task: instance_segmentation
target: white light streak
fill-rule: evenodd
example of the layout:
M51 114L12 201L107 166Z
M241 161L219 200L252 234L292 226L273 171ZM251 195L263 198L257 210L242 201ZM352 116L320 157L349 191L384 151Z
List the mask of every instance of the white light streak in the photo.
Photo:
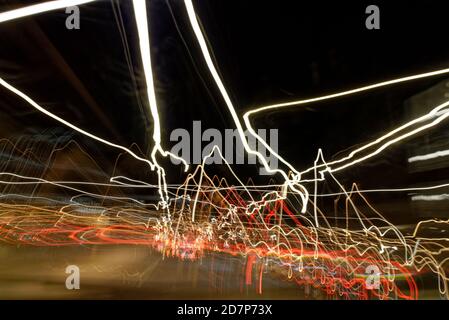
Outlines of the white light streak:
M422 161L424 161L441 157L445 157L449 155L449 150L445 150L441 151L438 151L431 153L423 155L414 156L409 158L408 161L410 163Z
M83 4L96 1L97 0L55 0L28 6L21 8L5 12L0 13L0 23L9 21L24 17L46 12L59 9Z
M36 109L59 122L88 137L115 148L121 149L129 154L136 159L149 164L152 170L157 169L159 185L159 191L162 201L163 206L168 202L168 191L165 179L165 174L164 170L157 162L155 153L159 152L164 156L171 156L181 161L185 167L185 171L188 171L188 166L184 159L163 150L161 144L160 121L157 106L151 64L150 47L147 16L145 0L133 0L135 16L139 35L139 42L147 88L150 110L154 123L153 139L155 144L151 156L152 162L147 159L138 156L128 148L113 143L88 132L57 116L39 105L28 96L8 83L0 77L0 84L26 101ZM29 6L11 11L0 13L0 23L36 14L71 6L84 4L96 0L57 0Z
M308 197L308 192L302 185L298 184L297 176L294 176L294 180L290 179L288 173L279 169L271 169L265 157L260 153L252 149L247 142L241 123L234 106L220 77L214 65L205 40L197 19L195 11L191 0L185 0L184 3L185 3L190 23L194 32L207 66L218 88L233 119L245 150L250 154L257 156L268 173L280 173L284 178L287 185L299 194L303 202L303 207L301 211L303 214L306 210ZM277 153L268 146L264 140L259 137L261 142L271 151L269 152L286 163ZM296 172L296 170L290 165L291 170ZM302 191L296 189L295 185L299 187ZM254 136L258 137L258 135L251 132Z
M449 194L442 194L438 195L415 195L411 197L411 200L414 201L440 201L449 200Z

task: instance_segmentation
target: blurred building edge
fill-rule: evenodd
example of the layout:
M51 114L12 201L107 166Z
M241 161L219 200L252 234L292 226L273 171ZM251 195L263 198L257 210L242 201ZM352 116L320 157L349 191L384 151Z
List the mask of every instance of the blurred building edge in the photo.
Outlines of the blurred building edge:
M406 151L407 157L406 161L410 178L408 188L442 185L449 184L449 128L447 124L448 120L444 120L438 125L411 139L407 143ZM414 215L418 218L449 218L449 187L443 187L427 190L409 192L408 195ZM405 114L408 121L422 116L443 103L449 100L449 78L419 93L404 102ZM436 120L433 117L430 121Z

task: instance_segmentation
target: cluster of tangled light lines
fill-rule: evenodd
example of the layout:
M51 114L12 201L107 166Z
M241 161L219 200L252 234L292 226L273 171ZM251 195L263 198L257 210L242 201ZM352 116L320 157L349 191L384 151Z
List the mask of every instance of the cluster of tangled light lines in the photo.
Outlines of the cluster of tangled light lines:
M0 197L0 240L7 243L40 246L127 244L152 246L167 256L175 256L181 259L197 259L210 252L246 257L246 283L251 285L253 277L258 279L258 292L263 294L263 275L270 272L302 286L312 286L331 296L353 299L417 299L419 295L416 278L426 274L435 274L435 285L441 294L449 298L449 250L447 237L430 237L421 231L430 227L442 229L449 227L449 221L431 219L422 221L406 232L388 221L368 200L365 194L369 192L399 192L444 188L448 185L380 190L359 190L355 184L347 191L332 174L379 155L387 148L415 135L437 126L449 116L449 101L434 107L431 111L384 134L336 160L327 163L320 149L313 166L299 171L278 154L259 136L251 125L250 118L262 112L328 100L415 80L449 73L446 69L400 78L329 95L256 108L242 115L238 114L216 69L191 0L184 0L187 15L204 60L232 118L246 152L256 156L267 171L281 177L283 183L276 183L273 177L265 186L241 180L222 156L229 173L227 177L210 176L207 171L206 159L221 150L214 148L198 167L190 168L185 161L164 149L161 133L161 124L153 80L146 0L128 0L133 2L135 20L139 36L139 46L145 75L148 111L154 123L153 148L149 157L86 131L70 121L53 114L15 86L0 77L1 89L15 95L43 114L85 136L120 152L120 159L143 162L156 174L157 183L150 184L142 180L119 175L81 181L44 179L41 173L24 168L24 164L39 163L52 171L50 158L58 157L72 147L88 162L96 163L75 141L48 149L43 159L41 147L0 139L1 155L9 157L0 164L0 183L3 191ZM0 13L0 25L27 16L95 1L55 0ZM183 183L171 185L166 182L164 167L157 162L159 156L180 159L187 175ZM279 159L285 169L271 169L265 156L252 148L245 138L243 123L248 131ZM137 189L147 192L158 190L159 200L152 204L129 195ZM329 194L318 193L317 185L324 181L333 184L337 191ZM367 271L374 266L379 272L379 282L375 289L370 287L372 279ZM335 212L328 212L318 205L317 199L330 199ZM337 223L331 222L330 214L339 218ZM43 188L52 192L40 192Z

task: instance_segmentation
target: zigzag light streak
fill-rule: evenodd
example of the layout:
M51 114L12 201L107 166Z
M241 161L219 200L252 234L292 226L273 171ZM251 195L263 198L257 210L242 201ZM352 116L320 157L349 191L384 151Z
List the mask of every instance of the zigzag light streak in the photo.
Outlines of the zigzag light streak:
M309 99L271 105L254 109L247 112L243 115L244 122L248 131L260 142L264 145L266 149L293 172L293 180L289 178L286 172L278 170L277 171L267 170L270 172L280 172L285 179L285 183L295 191L303 194L301 191L292 188L292 184L304 182L311 182L315 180L307 180L301 179L302 175L317 168L323 167L323 165L316 165L304 171L300 172L278 154L268 145L264 139L259 136L251 125L250 116L269 110L277 109L299 105L303 105L326 100L334 99L400 83L436 76L449 73L449 68L439 70L400 78L382 82L342 92ZM210 73L222 95L236 125L240 138L248 153L256 155L261 161L266 169L268 165L263 155L251 149L247 142L243 129L238 116L212 60L206 43L200 27L197 20L197 16L191 0L184 0L191 25ZM322 175L325 171L336 172L368 159L378 154L390 145L437 125L449 115L446 111L436 120L429 125L425 125L417 129L411 131L397 138L389 140L375 151L366 156L357 159L348 164L333 168L333 165L353 158L356 154L386 139L396 133L412 125L434 116L442 109L446 107L449 102L446 102L437 107L428 114L412 121L384 135L372 142L367 144L351 152L349 156L327 163L328 169L318 172ZM308 192L304 192L302 197L305 205L300 212L305 212L307 203Z
M190 0L185 0L189 20L208 68L232 116L246 151L258 157L268 172L280 173L286 182L268 192L248 183L244 184L215 147L182 185L169 187L176 189L176 193L168 191L164 170L156 161L157 152L164 156L175 156L163 150L161 143L161 129L151 67L150 42L145 0L134 0L133 3L147 88L149 110L155 122L153 137L155 143L149 160L138 156L129 149L94 135L57 116L40 106L27 95L0 78L0 85L21 98L43 114L96 141L118 149L145 163L158 172L158 185L162 209L174 209L168 220L147 209L148 203L113 193L102 194L84 191L69 185L80 184L122 188L131 187L155 187L148 183L123 176L111 176L108 183L65 181L51 181L8 172L0 172L1 176L20 180L0 182L11 185L46 184L76 193L68 199L68 204L61 206L37 206L4 202L0 203L0 227L1 241L49 246L79 244L144 244L158 248L163 254L195 259L205 250L247 256L247 282L251 277L253 261L258 257L288 270L288 277L300 285L313 285L316 279L329 294L339 294L348 297L368 298L363 277L365 265L382 266L382 290L371 293L381 299L388 298L392 292L399 298L412 299L419 297L411 269L419 273L428 268L437 275L440 292L449 296L446 269L449 258L440 257L449 251L445 243L447 236L428 238L419 236L420 229L431 223L448 225L448 221L425 220L416 226L412 236L405 236L372 207L355 184L348 192L331 173L375 156L391 145L437 125L449 116L448 101L428 113L398 128L363 146L346 157L327 163L320 148L313 167L315 187L313 200L309 199L308 190L299 183L309 182L301 179L301 174L278 155L279 159L293 172L293 177L283 170L271 169L263 155L251 149L247 143L239 117L213 63ZM352 218L356 227L332 227L325 215L317 205L317 197L329 195L317 194L318 168L324 168L320 173L328 172L330 177L343 192L331 195L344 195L346 224ZM210 178L206 173L205 161L216 151L225 162L231 175L237 180L238 186L228 185L225 179ZM449 68L420 75L402 78L318 98L306 100L301 104L335 98L402 82L448 73ZM1 14L2 22L45 11L41 5L40 10L20 9L21 14ZM100 203L85 204L81 198L85 196L111 201L113 205ZM382 142L377 149L366 156L356 158L355 154ZM267 106L244 114L245 123L250 132L249 115L267 110ZM393 281L400 276L405 279L408 292L404 292ZM424 190L446 186L445 185L404 189L391 189L388 191ZM18 197L46 200L33 192L29 196L24 193ZM356 207L355 197L364 202L368 209ZM352 162L332 168L330 166L353 158ZM313 212L308 212L305 207L309 201L313 206ZM53 5L67 5L66 1L52 1ZM262 292L262 264L258 292ZM0 196L5 198L18 196L13 192ZM288 215L292 223L284 223L283 215ZM317 279L304 277L308 270ZM301 206L301 216L294 210ZM274 108L281 108L288 104L279 104ZM92 217L86 213L101 214ZM189 204L193 198L193 210ZM419 128L409 129L413 124Z
M265 157L259 152L251 148L246 139L245 134L234 106L220 77L214 65L205 40L198 22L194 8L191 0L185 0L184 2L186 7L190 23L201 49L202 54L208 68L223 98L236 126L241 141L247 153L254 155L260 160L267 172L274 173L280 173L284 178L286 184L300 195L303 201L303 206L301 210L304 213L306 209L308 198L308 191L301 185L300 185L296 175L294 179L290 179L288 173L279 169L271 169ZM285 163L281 157L269 147L268 148L271 153L282 160ZM301 190L296 189L297 185ZM291 170L294 170L292 166L290 166Z
M166 183L164 169L157 163L156 154L158 151L164 156L170 156L182 162L187 172L189 166L184 159L163 150L161 145L160 122L157 106L151 64L150 48L145 0L133 0L134 9L140 42L139 41L145 76L147 84L147 91L150 109L154 124L153 140L155 144L151 156L152 162L147 159L138 156L128 148L113 143L88 132L57 116L40 106L28 96L8 83L0 77L0 84L26 101L39 111L78 132L88 137L115 148L121 149L129 154L136 159L149 164L152 170L157 170L159 183L159 192L163 206L166 206L168 199L168 192ZM82 1L70 0L58 0L30 6L6 12L0 13L0 23L17 19L36 14L76 5L92 2L97 0Z
M269 150L272 152L270 147L256 132L251 125L250 117L269 110L275 110L284 108L309 104L322 101L334 99L359 93L379 88L410 81L437 76L449 73L449 68L445 68L440 70L399 78L378 83L328 95L320 96L313 98L265 106L254 109L247 112L243 115L244 122L249 132ZM330 171L337 171L349 167L350 165L343 166L332 170L332 165L342 162L351 158L358 153L387 138L397 132L411 125L419 122L429 115L432 116L436 111L432 112L424 116L414 120L405 125L398 128L385 135L382 136L371 143L369 143L351 152L349 156L327 163L331 167ZM310 168L299 173L300 178L304 173L314 170L315 166ZM376 152L369 157L365 157L359 161L352 162L351 165L367 159L377 154ZM286 164L289 168L293 167L283 159L279 157L279 160ZM435 109L439 110L447 104L443 104Z
M435 152L423 155L419 155L411 157L408 160L409 163L417 162L420 161L424 161L441 157L445 157L449 156L449 150L441 150Z

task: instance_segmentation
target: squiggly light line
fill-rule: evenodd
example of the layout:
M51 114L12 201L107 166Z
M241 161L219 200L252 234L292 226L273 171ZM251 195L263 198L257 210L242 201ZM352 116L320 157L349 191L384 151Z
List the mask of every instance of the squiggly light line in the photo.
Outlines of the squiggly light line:
M56 0L54 1L49 1L13 10L0 13L0 23L15 20L21 18L38 14L63 8L85 4L91 2L98 1L96 0Z

